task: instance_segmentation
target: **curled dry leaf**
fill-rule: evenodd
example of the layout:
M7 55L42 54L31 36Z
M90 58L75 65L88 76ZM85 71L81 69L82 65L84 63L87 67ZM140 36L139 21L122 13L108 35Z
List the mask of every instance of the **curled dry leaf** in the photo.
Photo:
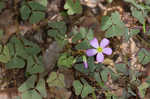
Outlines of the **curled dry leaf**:
M130 52L131 56L131 67L132 69L135 68L138 70L140 70L142 68L140 64L137 63L138 60L136 56L138 52L139 48L136 46L136 42L131 38L130 39L130 48L131 54Z
M121 51L122 49L122 54L124 55L129 54L129 43L128 42L124 42L120 45Z

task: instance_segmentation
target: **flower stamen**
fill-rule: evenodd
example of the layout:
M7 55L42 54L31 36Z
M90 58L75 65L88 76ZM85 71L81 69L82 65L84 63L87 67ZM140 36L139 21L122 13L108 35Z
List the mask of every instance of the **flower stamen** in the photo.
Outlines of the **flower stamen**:
M98 47L97 50L97 52L101 52L99 53L103 52L103 49L100 47Z

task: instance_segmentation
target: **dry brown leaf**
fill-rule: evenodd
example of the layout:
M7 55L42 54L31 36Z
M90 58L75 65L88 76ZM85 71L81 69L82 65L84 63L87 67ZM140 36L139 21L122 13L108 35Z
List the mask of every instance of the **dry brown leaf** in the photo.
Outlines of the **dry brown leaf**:
M65 82L66 88L71 88L73 84L74 78L73 71L71 70L66 69L62 69L60 72L64 74Z
M17 96L19 95L17 89L18 88L8 88L10 89L0 90L0 99L12 99Z
M8 27L4 29L5 33L3 37L2 38L2 42L5 44L12 35L16 33L18 29L17 26L13 25L12 25L8 26Z
M106 58L105 57L103 64L108 65L114 66L114 63L112 59Z
M14 13L14 12L8 9L9 10L4 10L4 11L0 16L0 29L3 29L5 33L3 37L2 38L2 42L5 43L6 43L10 36L14 34L15 32L16 34L17 29L16 22L15 24L15 19L13 19Z
M79 19L81 22L79 22L79 26L82 27L91 28L92 29L95 36L96 38L97 36L99 40L102 40L100 39L104 37L104 30L103 32L100 28L100 23L98 18L100 17L95 17L95 15L93 15L93 14L90 10L90 8L88 11L88 8L86 12L85 10L84 16Z
M70 99L72 93L66 89L64 88L56 88L52 87L54 88L51 87L49 91L50 91L50 94L48 94L48 98L46 99Z

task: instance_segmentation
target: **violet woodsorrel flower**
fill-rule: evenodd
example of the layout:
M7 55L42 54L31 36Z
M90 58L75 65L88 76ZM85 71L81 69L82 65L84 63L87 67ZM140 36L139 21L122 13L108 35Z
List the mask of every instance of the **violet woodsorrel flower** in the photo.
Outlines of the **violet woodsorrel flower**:
M87 56L93 56L97 54L96 59L97 62L100 63L98 62L103 62L104 60L104 55L102 54L111 55L112 53L112 49L107 47L108 43L109 45L109 40L105 38L101 40L103 41L99 42L101 43L99 44L97 39L95 37L94 39L90 41L90 45L96 49L88 49L86 52Z
M85 68L88 68L88 64L87 61L86 56L83 56L83 63Z

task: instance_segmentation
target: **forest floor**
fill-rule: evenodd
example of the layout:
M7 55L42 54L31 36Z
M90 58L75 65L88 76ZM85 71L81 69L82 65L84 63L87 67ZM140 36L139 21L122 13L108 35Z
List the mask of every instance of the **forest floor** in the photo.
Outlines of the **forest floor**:
M145 94L143 98L139 90L140 85L146 82L150 82L150 80L146 81L150 75L150 60L149 56L145 63L141 63L138 58L138 54L142 48L147 50L148 53L150 50L150 39L149 41L150 25L149 27L150 22L149 11L147 17L145 17L145 31L142 25L137 18L133 17L130 7L133 5L123 0L113 0L112 3L108 3L109 0L80 0L82 7L82 13L79 14L69 15L66 14L66 9L64 9L64 5L67 0L43 0L47 1L46 6L46 14L45 19L35 24L31 24L27 21L23 21L21 18L20 11L22 0L1 0L4 1L5 5L1 10L0 15L0 28L4 33L2 36L0 33L0 37L2 46L7 45L11 38L15 35L23 37L28 40L33 42L39 46L41 50L40 55L42 55L43 61L43 67L47 70L41 75L37 74L38 79L43 76L43 79L47 79L49 74L52 72L63 73L65 80L65 88L59 88L51 87L47 84L45 85L48 93L46 99L79 99L82 97L79 95L77 96L73 87L74 80L80 80L84 82L83 78L86 79L88 83L96 89L94 94L89 94L85 99L93 99L96 94L95 99L146 99L150 99L150 88L145 86L143 87L142 92ZM57 61L60 55L66 51L71 46L73 50L75 44L69 44L63 49L57 44L54 38L49 37L46 33L48 29L48 22L63 21L65 22L67 27L66 34L72 33L73 28L78 28L82 27L93 30L94 36L100 40L105 37L105 31L101 30L102 16L109 16L116 11L118 12L122 21L128 29L138 29L139 31L138 35L133 36L126 41L123 37L126 35L120 36L109 37L110 42L109 46L113 49L113 54L105 58L103 64L104 65L116 73L118 71L114 70L116 64L120 63L126 63L127 72L129 72L129 74L118 74L120 79L113 81L110 74L106 74L106 80L104 85L108 87L109 91L102 87L97 84L95 79L79 71L74 68L60 68L56 67ZM9 69L6 68L5 63L1 62L0 69L0 99L21 99L19 98L14 98L14 96L20 96L21 93L17 90L28 78L31 74L26 73L25 65L28 65L28 61L24 62L25 67L21 68ZM137 0L138 4L147 4L142 0ZM72 52L74 56L79 55L80 51L78 52ZM25 0L26 2L33 1L39 2L41 0ZM130 75L130 69L135 72ZM110 93L114 95L111 96L106 95ZM121 70L126 68L121 68L120 72L125 72ZM143 91L144 89L146 87L146 91ZM120 98L115 98L115 96L119 97ZM115 33L118 30L114 30ZM85 51L81 50L81 53ZM73 0L74 2L77 0Z

